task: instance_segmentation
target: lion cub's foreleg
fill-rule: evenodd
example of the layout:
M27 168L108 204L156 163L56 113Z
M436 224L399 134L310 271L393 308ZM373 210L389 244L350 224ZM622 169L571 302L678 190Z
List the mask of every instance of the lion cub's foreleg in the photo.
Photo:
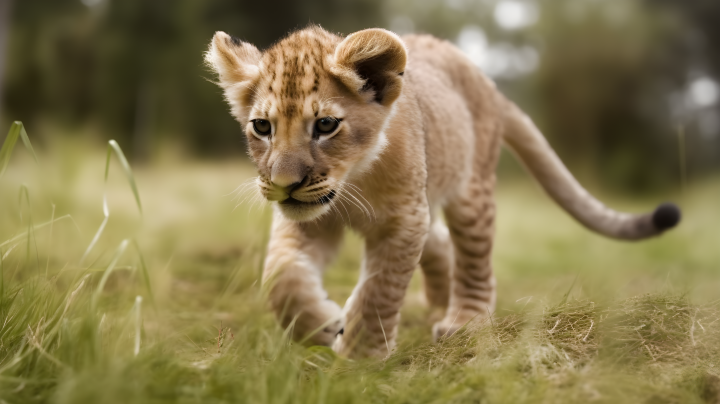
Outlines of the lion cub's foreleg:
M325 267L334 256L342 239L343 229L335 221L328 220L312 223L301 223L290 221L276 211L273 220L273 224L263 276L263 285L267 290L272 308L283 327L290 327L295 341L305 340L309 343L330 346L342 328L342 311L336 303L327 299L327 294L322 286L322 275Z
M455 263L451 279L451 290L448 309L444 319L433 327L433 335L435 339L451 335L459 328L475 317L483 318L489 316L494 309L495 301L495 280L491 263L491 255L494 233L495 207L493 198L494 182L494 175L483 178L477 174L461 193L449 201L444 210L454 248Z
M338 336L333 348L341 354L358 357L388 355L394 346L399 318L399 311L413 272L419 262L429 225L429 214L426 204L398 204L403 207L404 215L398 215L381 225L375 226L366 236L365 256L359 282L345 306L345 329L343 335Z

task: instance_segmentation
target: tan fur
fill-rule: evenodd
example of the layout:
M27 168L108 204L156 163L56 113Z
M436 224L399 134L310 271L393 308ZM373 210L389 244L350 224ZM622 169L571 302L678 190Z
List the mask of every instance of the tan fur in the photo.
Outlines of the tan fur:
M357 356L384 355L394 346L400 308L413 271L420 264L425 276L425 288L429 303L445 314L432 330L436 338L451 334L472 318L488 316L495 308L495 283L491 263L495 214L493 195L496 165L503 136L556 200L588 226L618 237L616 226L632 224L635 217L621 215L602 206L572 179L532 123L497 91L493 83L451 44L428 36L399 37L382 29L363 30L342 39L315 26L294 33L264 52L218 31L205 58L217 74L233 115L244 128L249 144L249 152L258 169L257 183L262 194L270 201L277 201L264 275L270 302L283 326L292 328L294 339L332 346L340 353ZM365 253L359 282L343 309L329 300L322 286L322 273L339 247L345 225L354 229L365 238ZM316 136L312 127L325 116L343 120L334 134ZM268 120L273 127L270 136L261 136L253 130L253 120Z

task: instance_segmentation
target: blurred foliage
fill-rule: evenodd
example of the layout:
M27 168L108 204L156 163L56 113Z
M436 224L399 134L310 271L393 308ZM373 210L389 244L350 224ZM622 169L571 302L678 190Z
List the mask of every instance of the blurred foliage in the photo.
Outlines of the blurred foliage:
M315 22L332 31L344 33L379 25L402 32L426 32L454 41L466 26L480 26L490 42L509 48L529 47L539 55L539 62L530 74L494 77L503 91L531 114L561 156L575 170L630 189L647 190L679 183L679 128L683 127L688 175L695 176L716 168L720 162L718 102L698 107L688 102L689 87L699 78L720 78L720 53L714 44L720 43L720 3L715 0L458 0L313 0L307 1L153 0L15 0L12 8L3 93L3 118L70 128L89 127L92 132L119 139L134 159L148 157L168 142L179 142L200 155L239 154L244 150L239 132L202 62L202 54L214 31L223 30L265 48L292 30ZM500 26L497 16L499 2L528 4L538 10L537 22L515 29Z
M534 77L526 98L534 98L541 125L565 161L585 164L613 183L637 190L653 189L668 183L677 184L679 175L679 131L688 135L683 138L687 154L687 170L696 175L718 166L718 127L710 134L703 135L697 126L698 112L718 114L717 105L710 111L702 111L689 100L688 86L700 76L718 77L719 72L702 59L718 52L710 47L699 48L687 35L691 32L696 41L710 40L714 34L711 27L698 25L685 15L704 7L705 1L669 2L656 1L636 2L621 1L585 2L584 10L574 1L543 2L543 10L549 10L536 28L544 42L543 56L539 69ZM708 11L720 18L720 6Z
M67 125L89 124L97 126L105 136L113 136L133 145L130 154L138 158L150 152L162 135L171 141L179 138L200 153L242 150L237 125L229 115L218 88L206 81L212 77L203 66L202 55L215 31L223 30L264 48L294 29L312 22L322 23L327 29L352 31L376 24L377 0L356 1L352 7L342 6L343 1L245 1L141 0L103 1L89 8L78 0L24 0L15 2L13 10L4 101L6 115L29 122L45 118Z
M677 184L678 162L677 123L669 119L667 95L683 86L683 66L671 62L675 56L673 32L675 28L634 2L596 2L581 9L571 1L545 2L545 10L550 10L537 28L544 41L543 59L537 72L530 80L531 88L527 97L534 97L540 124L564 160L571 164L585 164L601 173L613 183L636 189L654 188L670 178Z

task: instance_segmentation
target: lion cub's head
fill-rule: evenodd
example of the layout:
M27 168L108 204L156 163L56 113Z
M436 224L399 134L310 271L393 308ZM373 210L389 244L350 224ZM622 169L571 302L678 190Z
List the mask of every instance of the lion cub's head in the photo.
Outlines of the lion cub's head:
M336 198L342 193L345 181L368 170L387 143L384 128L389 119L393 103L401 95L402 77L406 62L406 51L401 39L391 32L380 29L369 29L352 34L344 39L315 26L294 33L264 52L223 32L216 32L206 55L206 62L217 73L231 112L244 129L248 140L249 152L259 171L257 183L266 199L277 202L283 214L290 219L301 221L312 220L329 211Z

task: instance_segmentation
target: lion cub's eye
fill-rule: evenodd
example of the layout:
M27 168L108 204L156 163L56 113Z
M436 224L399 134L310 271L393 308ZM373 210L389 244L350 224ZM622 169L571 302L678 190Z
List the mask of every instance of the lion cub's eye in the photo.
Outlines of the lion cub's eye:
M258 135L265 136L269 135L271 132L271 125L269 121L262 119L256 119L252 121L254 130Z
M335 131L338 127L340 122L338 119L331 117L325 117L316 121L315 126L315 131L317 135L329 134Z

